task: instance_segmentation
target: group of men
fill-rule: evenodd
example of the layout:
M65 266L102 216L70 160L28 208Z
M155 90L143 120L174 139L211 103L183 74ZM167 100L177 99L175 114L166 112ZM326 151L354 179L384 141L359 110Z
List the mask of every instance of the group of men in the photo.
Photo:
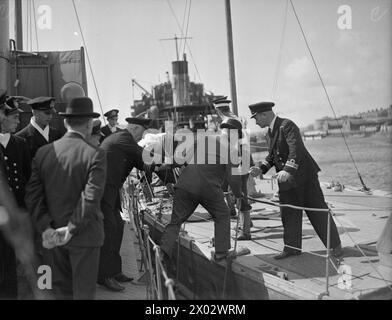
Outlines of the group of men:
M139 145L152 120L139 118L127 118L126 130L117 127L118 109L110 110L106 114L109 124L102 128L89 97L74 98L61 114L67 131L63 136L49 125L54 109L54 98L41 97L27 101L33 113L30 124L14 135L19 122L20 109L16 98L6 98L6 92L0 92L0 170L8 180L8 184L16 199L19 206L29 212L35 232L35 248L37 262L51 267L52 273L53 297L57 299L94 299L97 282L110 290L117 291L125 290L122 284L133 280L123 274L120 249L123 236L124 224L121 215L120 189L133 168L158 175L169 167L145 163L143 156L143 147ZM205 160L214 158L213 163L205 162L201 164L189 159L182 163L183 169L174 187L174 198L172 215L161 240L161 248L166 255L170 256L182 223L186 221L199 204L205 207L214 220L215 260L224 260L230 253L230 211L225 199L226 183L236 198L241 216L241 233L238 240L250 240L250 206L247 200L246 180L249 174L261 177L274 165L276 169L281 203L314 208L327 208L317 177L319 168L304 146L297 126L291 120L278 118L272 110L274 103L264 102L249 106L252 116L260 127L269 127L269 155L258 167L251 161L251 168L248 172L234 171L242 165L221 161L223 151L236 152L243 156L247 149L232 141L230 130L236 130L241 140L243 127L240 120L229 111L229 100L224 97L213 102L221 121L221 133L214 137L215 154L208 154L210 148L206 148ZM302 211L285 207L281 209L284 232L284 249L275 259L281 259L301 253ZM17 293L15 253L0 233L0 297L15 298ZM325 245L327 236L327 213L306 211L313 226ZM335 255L341 255L340 239L335 224L331 218L331 247ZM210 143L208 139L202 142L196 140L192 154L198 154L198 147Z

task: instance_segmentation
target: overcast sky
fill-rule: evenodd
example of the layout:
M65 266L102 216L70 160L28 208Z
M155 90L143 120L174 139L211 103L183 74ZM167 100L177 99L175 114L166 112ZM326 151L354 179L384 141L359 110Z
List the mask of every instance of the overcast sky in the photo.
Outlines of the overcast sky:
M188 59L191 80L204 83L205 89L216 94L230 95L224 0L75 0L101 99L105 111L111 108L120 108L120 122L129 115L132 102L131 78L135 79L146 88L166 79L165 72L171 72L171 61L175 60L175 46L173 41L159 41L159 39L181 36L181 25L185 36L188 23L188 36L192 38L185 49ZM391 92L391 39L391 0L292 0L297 12L337 115L352 114L374 108L387 107L392 103ZM292 9L288 4L286 27L283 33L287 0L231 0L232 17L239 115L249 117L248 104L273 99L276 104L275 110L280 116L292 118L299 126L308 125L318 118L333 115L294 16ZM47 4L52 10L51 29L37 29L39 49L43 51L73 50L83 45L71 0L35 0L35 9ZM337 9L343 5L351 7L352 21L351 29L339 29L338 20L341 15ZM94 101L98 111L98 104L88 68L89 94ZM136 89L134 98L140 98L141 91ZM36 50L36 40L33 32L33 50ZM180 53L182 56L184 44L180 43ZM256 128L253 121L249 121L250 128ZM190 4L189 24L187 19Z

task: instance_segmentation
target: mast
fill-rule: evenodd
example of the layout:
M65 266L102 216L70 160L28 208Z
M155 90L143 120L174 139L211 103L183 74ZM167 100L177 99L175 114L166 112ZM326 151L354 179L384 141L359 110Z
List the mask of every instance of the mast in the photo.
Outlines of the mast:
M226 18L227 34L228 50L229 68L230 82L231 96L233 113L238 116L237 99L236 85L235 74L234 55L233 44L232 27L231 18L231 13L230 0L225 0Z
M15 0L15 27L14 25L15 30L16 50L23 51L23 38L22 19L22 0Z
M8 66L9 60L9 0L0 0L0 88L4 89L8 89L8 80L9 70Z

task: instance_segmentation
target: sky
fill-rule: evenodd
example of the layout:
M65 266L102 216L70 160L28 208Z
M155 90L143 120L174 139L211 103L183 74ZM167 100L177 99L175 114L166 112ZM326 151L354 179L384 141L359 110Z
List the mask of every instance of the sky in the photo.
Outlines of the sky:
M164 38L171 38L175 35L192 37L185 47L183 42L179 43L180 56L185 51L189 64L190 80L203 83L206 91L230 96L230 91L225 13L225 0L75 0L100 98L104 111L114 108L120 109L120 122L130 115L133 98L139 99L142 92L138 89L132 90L131 79L135 79L148 90L154 85L166 80L166 70L171 74L171 63L176 57L174 41L159 41ZM258 129L253 120L249 119L249 104L267 100L275 102L275 112L280 116L290 118L301 127L307 126L319 118L333 114L294 15L290 2L286 0L231 0L234 54L239 115L248 119L248 128ZM356 113L376 108L385 108L392 104L391 66L392 38L391 0L292 0L332 104L337 116ZM36 21L42 18L41 6L49 6L51 13L50 28L37 28L39 50L44 51L74 50L83 45L82 39L71 0L34 0L36 12ZM99 106L90 71L87 65L88 91L98 111ZM30 40L32 50L36 50L35 30ZM25 37L25 50L29 40ZM347 7L351 10L351 18L348 14Z

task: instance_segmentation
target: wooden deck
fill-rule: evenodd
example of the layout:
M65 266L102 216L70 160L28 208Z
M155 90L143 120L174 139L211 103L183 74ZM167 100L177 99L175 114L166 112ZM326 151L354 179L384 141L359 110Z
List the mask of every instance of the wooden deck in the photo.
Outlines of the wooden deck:
M98 285L96 295L96 300L143 300L147 299L147 290L146 283L138 280L143 274L139 272L140 260L140 252L135 232L133 228L133 224L129 222L129 219L126 219L126 223L124 227L124 235L121 250L121 254L123 266L123 273L135 279L131 283L121 284L126 287L124 291L120 292L115 292L109 291L103 287Z
M333 258L333 264L329 262L329 295L325 298L338 299L351 299L372 291L392 284L392 279L382 280L385 275L380 274L379 261L375 245L390 214L392 207L392 197L367 195L354 190L345 190L341 193L323 188L324 194L329 205L333 208L335 221L339 232L344 250L344 257L339 261ZM232 264L233 271L246 274L255 279L261 279L267 284L273 282L274 290L281 291L288 290L291 297L301 299L319 299L324 296L326 289L326 260L322 255L326 254L325 248L313 229L305 214L303 221L303 242L301 255L277 261L272 257L283 249L283 230L278 208L270 205L254 203L252 213L252 241L238 241L238 245L247 247L252 252L248 255L237 257ZM184 228L186 237L193 239L198 252L209 258L213 248L211 244L214 228L213 223L208 214L202 207L198 207L189 222L184 223ZM258 181L256 188L266 195L263 199L268 200L276 190L266 181ZM170 201L165 201L162 206L163 224L170 219L171 208ZM352 275L349 282L339 283L342 279L349 279L341 273L342 269L350 271ZM236 220L231 220L232 236L232 247L234 247L234 240L236 225ZM148 205L152 212L158 211L159 206L157 202ZM287 274L287 280L279 279L277 275ZM355 246L354 242L360 246L361 251ZM367 257L362 256L361 250Z

